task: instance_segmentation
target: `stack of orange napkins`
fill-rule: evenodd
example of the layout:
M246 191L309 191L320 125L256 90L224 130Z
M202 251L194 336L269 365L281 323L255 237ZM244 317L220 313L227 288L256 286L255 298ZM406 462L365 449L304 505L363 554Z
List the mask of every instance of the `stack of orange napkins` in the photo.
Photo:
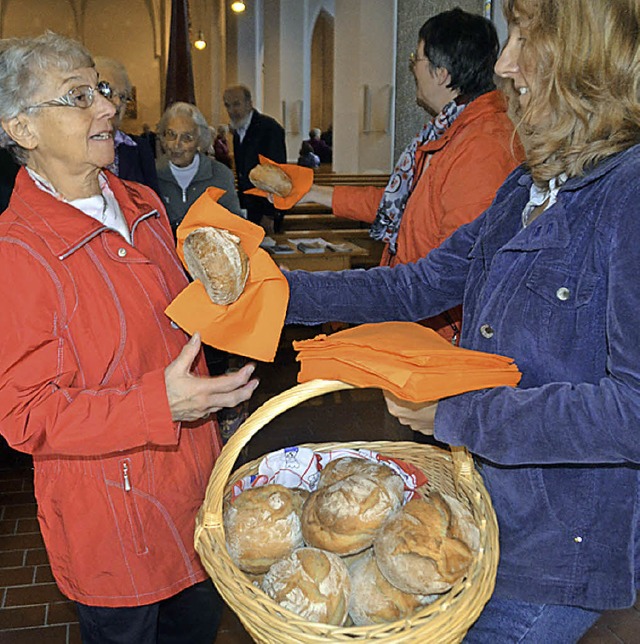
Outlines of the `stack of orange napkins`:
M316 379L339 380L360 387L374 387L389 391L402 399L414 402L426 402L470 391L499 386L516 386L522 376L511 358L455 347L431 329L412 322L386 322L375 324L366 324L330 335L320 335L310 340L293 342L293 346L298 352L297 360L302 364L297 381L304 382Z
M272 196L274 206L281 210L287 210L291 208L308 192L312 185L314 174L311 168L290 164L279 164L259 154L259 160L260 164L272 165L277 167L284 171L289 177L292 183L292 191L285 197L281 197L277 195ZM253 188L243 191L247 194L264 197L268 197L270 193L258 188Z
M289 295L288 284L285 277L266 251L259 247L264 237L264 229L228 211L216 202L225 191L210 187L191 207L177 230L177 252L186 269L183 253L184 241L189 233L199 227L211 226L229 231L240 238L242 247L249 258L249 275L243 293L237 301L229 305L217 305L210 300L201 282L197 280L188 285L164 311L171 319L190 334L198 331L204 343L225 351L263 361L273 361L284 322Z

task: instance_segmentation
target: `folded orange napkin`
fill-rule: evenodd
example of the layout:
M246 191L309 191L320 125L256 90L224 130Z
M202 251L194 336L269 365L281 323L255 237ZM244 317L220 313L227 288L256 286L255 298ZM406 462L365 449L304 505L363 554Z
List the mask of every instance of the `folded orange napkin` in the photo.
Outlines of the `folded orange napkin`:
M313 171L311 168L290 164L279 164L259 154L260 164L270 164L278 167L284 171L290 178L293 185L291 193L286 197L280 197L273 194L273 202L276 208L283 210L291 209L309 190L313 182ZM267 197L271 193L257 188L253 188L244 191L245 194Z
M387 390L404 400L419 402L435 400L469 391L499 386L516 386L522 376L511 358L455 347L431 329L416 323L404 322L387 322L377 324L365 324L329 335L320 335L310 340L294 342L293 346L298 352L297 360L302 364L297 381L304 382L315 379L340 380L359 387L375 387Z
M199 332L205 343L225 351L263 361L273 361L284 322L289 294L288 282L266 251L258 247L265 235L262 228L230 212L216 202L225 191L210 187L191 207L177 230L177 252L184 265L183 246L187 235L196 228L210 226L227 230L240 238L242 246L249 258L249 274L243 293L236 302L225 306L212 303L199 279L191 283L170 303L165 312L170 318L189 333Z

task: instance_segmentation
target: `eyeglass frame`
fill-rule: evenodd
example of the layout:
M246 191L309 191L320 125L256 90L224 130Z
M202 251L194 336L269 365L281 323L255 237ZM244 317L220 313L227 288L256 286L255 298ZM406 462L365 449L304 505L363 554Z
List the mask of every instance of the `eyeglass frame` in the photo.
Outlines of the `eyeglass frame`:
M170 129L172 136L167 138L167 129L161 135L161 139L165 141L171 142L176 141L188 144L195 142L197 143L199 138L198 133L194 134L187 132L177 133ZM185 141L185 137L192 137L190 141L188 138Z
M418 62L425 61L430 62L429 58L425 56L426 57L419 57L416 53L415 51L412 51L409 56L409 67L412 72Z
M58 106L65 107L71 107L81 109L89 109L93 104L97 92L109 101L113 96L111 87L107 81L99 81L95 87L85 84L74 87L67 91L63 96L37 104L25 107L24 110L28 110L37 109L45 107L54 107ZM72 97L72 93L81 90L86 93L86 97L88 101L88 105L77 105Z

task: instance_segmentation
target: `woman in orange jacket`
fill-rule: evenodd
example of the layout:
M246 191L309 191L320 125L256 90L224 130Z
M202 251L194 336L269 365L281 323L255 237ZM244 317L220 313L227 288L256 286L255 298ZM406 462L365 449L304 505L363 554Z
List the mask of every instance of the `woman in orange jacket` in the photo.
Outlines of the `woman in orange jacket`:
M176 254L168 218L159 198L149 187L123 180L102 169L114 161L113 108L108 84L100 82L89 53L81 44L49 32L39 37L7 41L0 50L0 145L10 148L21 165L9 206L0 219L0 323L6 339L0 347L0 431L13 448L32 454L39 522L55 580L63 594L76 602L84 644L115 642L197 644L214 639L223 605L193 547L193 526L213 466L222 446L214 412L248 399L257 385L251 364L231 375L208 378L197 335L189 339L163 312L188 281Z
M490 205L497 189L522 158L522 153L506 111L507 105L503 95L495 88L493 70L499 51L498 38L492 23L480 16L455 9L434 16L423 25L419 33L417 53L411 57L411 67L415 78L418 104L434 116L403 152L385 188L348 186L313 186L300 202L316 202L331 207L336 216L371 223L371 237L385 242L381 266L413 262L426 255L460 226L473 220ZM456 340L460 330L461 312L458 308L425 322L449 339Z

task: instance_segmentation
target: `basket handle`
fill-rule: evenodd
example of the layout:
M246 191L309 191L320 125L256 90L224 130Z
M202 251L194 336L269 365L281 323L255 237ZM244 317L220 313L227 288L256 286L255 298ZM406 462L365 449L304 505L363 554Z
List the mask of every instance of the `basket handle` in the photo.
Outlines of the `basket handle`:
M300 403L317 396L332 392L355 388L354 386L341 381L316 379L293 387L271 398L252 413L240 426L225 445L214 466L207 489L206 498L214 499L213 506L204 512L202 519L203 527L214 528L222 525L222 505L225 488L235 463L242 449L259 430L283 412L296 406Z
M316 379L293 387L271 398L252 413L240 426L225 445L214 466L206 492L206 498L213 499L213 506L204 511L201 524L203 528L219 528L222 524L222 510L224 491L235 463L242 449L260 429L283 412L309 399L328 393L357 388L341 381ZM472 480L474 469L473 461L466 448L451 446L452 460L457 481L459 477L466 480Z

